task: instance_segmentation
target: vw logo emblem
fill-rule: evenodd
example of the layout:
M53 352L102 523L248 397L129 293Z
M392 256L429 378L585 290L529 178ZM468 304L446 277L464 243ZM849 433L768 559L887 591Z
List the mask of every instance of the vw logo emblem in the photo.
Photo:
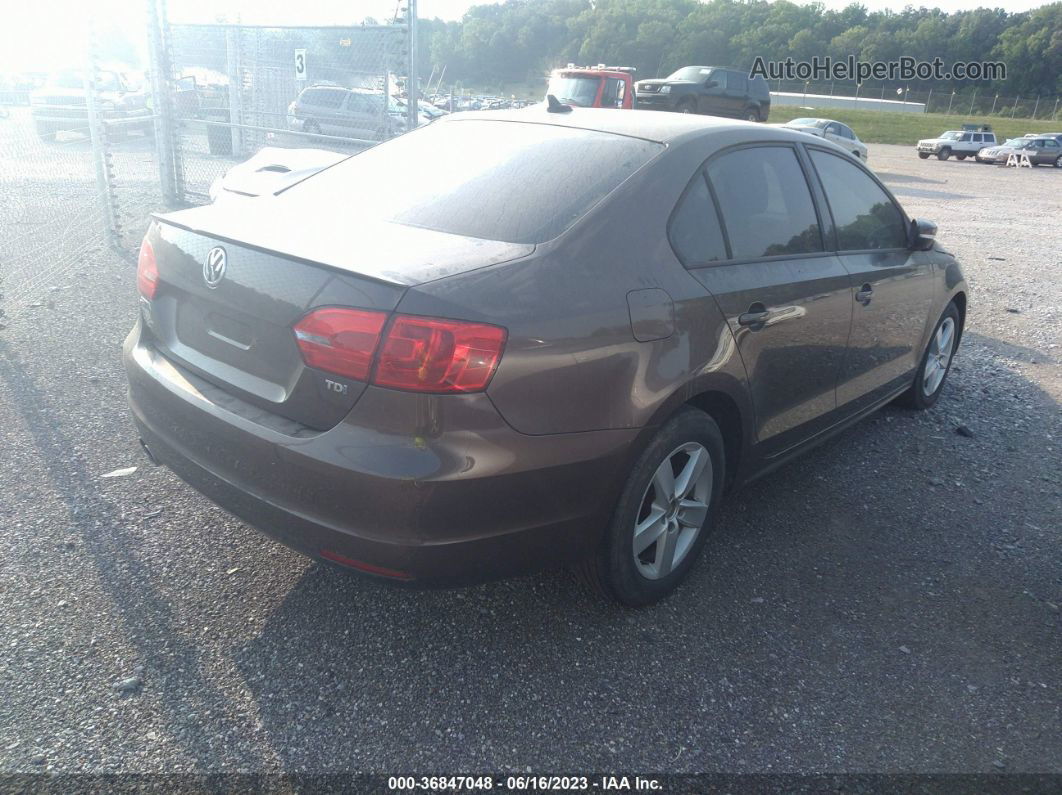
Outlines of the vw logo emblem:
M206 284L209 288L216 288L221 281L225 274L227 260L227 256L225 250L219 246L211 249L208 254L203 266L203 277Z

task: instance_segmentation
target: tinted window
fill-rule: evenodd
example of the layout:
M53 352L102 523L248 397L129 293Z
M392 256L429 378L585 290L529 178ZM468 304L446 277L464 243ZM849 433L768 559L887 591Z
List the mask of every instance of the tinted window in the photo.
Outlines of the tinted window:
M759 76L756 76L750 80L751 95L764 98L769 98L769 88L765 79Z
M840 136L841 134L841 129L839 124L835 123L831 123L826 126L826 133L832 134Z
M693 266L726 259L726 249L717 214L702 174L698 174L677 205L669 225L669 237L673 247L684 265Z
M734 258L741 259L822 251L820 232L808 186L794 151L787 147L754 147L736 151L719 157L710 164L708 174L719 202Z
M817 150L812 150L811 157L823 185L836 225L840 250L856 250L902 248L907 246L906 226L901 213L895 204L875 181L859 168L843 158Z
M851 129L844 125L840 125L841 135L846 138L851 140L855 140L855 134Z
M1053 140L1047 140L1044 145L1048 148L1059 148L1058 142Z
M743 94L747 92L747 78L743 73L733 72L726 72L726 86L729 91L735 91Z
M663 148L662 144L618 135L548 125L482 120L440 121L366 150L281 192L280 199L293 194L318 201L343 203L352 219L378 219L472 237L519 243L540 243L556 237Z
M339 108L346 92L332 89L308 89L303 92L301 99L305 103L330 108Z

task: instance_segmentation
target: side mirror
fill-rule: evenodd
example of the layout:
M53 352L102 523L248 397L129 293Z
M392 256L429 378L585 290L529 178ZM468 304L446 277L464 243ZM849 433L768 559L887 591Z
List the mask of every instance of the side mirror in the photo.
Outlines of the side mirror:
M707 79L704 83L704 87L707 89L713 88L718 86L719 84L718 80L711 79Z
M920 219L912 219L910 228L911 246L913 250L925 251L933 248L938 227L931 221Z

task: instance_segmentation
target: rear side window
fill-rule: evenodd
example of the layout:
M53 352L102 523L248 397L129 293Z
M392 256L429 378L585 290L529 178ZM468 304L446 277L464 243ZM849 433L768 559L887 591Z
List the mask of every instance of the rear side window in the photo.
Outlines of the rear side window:
M341 90L323 88L311 89L304 90L300 100L304 103L329 108L339 108L342 103L346 92Z
M541 243L557 237L629 176L663 150L663 144L613 134L541 124L482 120L440 121L366 150L289 188L279 196L300 195L324 202L342 202L353 222L360 218L383 220L465 236L526 244Z
M737 72L726 72L726 79L727 83L726 86L729 91L735 91L743 94L747 92L747 79L745 74Z
M852 251L903 248L907 245L906 225L898 207L877 183L857 166L842 157L818 150L811 150L811 157L824 189L837 229L839 249Z
M725 243L718 217L703 175L700 171L677 205L670 222L668 232L672 246L685 266L693 267L727 259Z
M780 255L818 252L823 250L820 229L807 183L794 151L790 147L762 146L733 151L716 159L708 166L708 175L720 204L734 259L746 259Z

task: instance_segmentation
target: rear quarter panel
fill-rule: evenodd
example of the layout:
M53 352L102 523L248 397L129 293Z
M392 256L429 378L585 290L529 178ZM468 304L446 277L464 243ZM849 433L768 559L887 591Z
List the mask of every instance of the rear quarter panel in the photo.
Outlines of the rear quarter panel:
M667 222L673 207L700 163L725 140L736 143L741 133L674 146L638 172L560 237L542 246L531 257L410 288L398 307L401 312L459 317L504 325L510 333L504 357L487 393L511 427L525 434L554 434L593 430L638 428L655 425L697 392L713 388L730 394L747 415L743 368L727 324L709 293L678 261L666 237ZM643 290L665 290L673 305L674 329L666 338L638 342L633 334L628 293Z

